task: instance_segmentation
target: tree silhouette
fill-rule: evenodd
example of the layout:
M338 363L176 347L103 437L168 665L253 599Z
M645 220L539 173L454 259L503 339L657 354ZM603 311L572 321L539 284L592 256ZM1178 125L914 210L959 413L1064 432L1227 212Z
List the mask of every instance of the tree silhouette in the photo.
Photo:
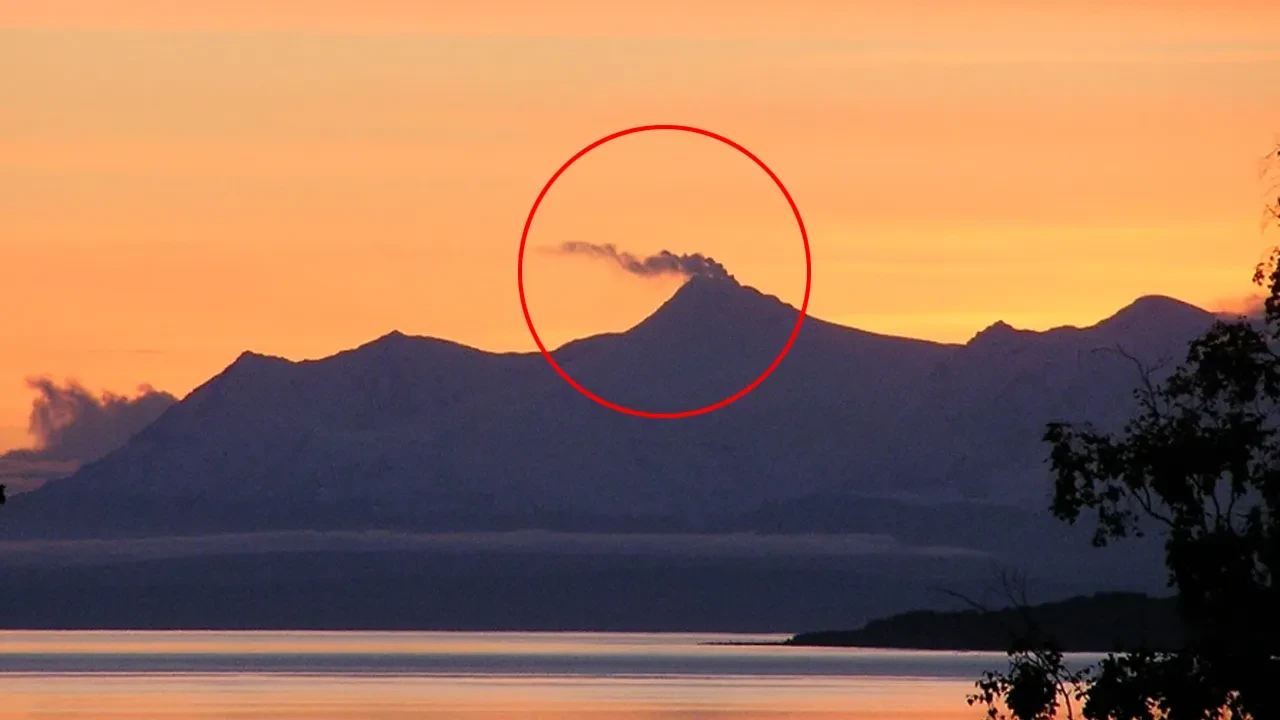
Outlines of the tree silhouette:
M1043 720L1061 714L1099 720L1257 720L1280 717L1280 433L1280 255L1278 248L1257 268L1253 281L1266 291L1260 316L1219 322L1190 344L1185 362L1159 384L1144 371L1137 413L1119 433L1102 433L1087 425L1049 424L1045 434L1054 483L1053 515L1071 524L1088 515L1096 521L1094 544L1100 547L1124 538L1155 532L1162 534L1169 581L1188 632L1184 647L1175 652L1140 652L1109 656L1096 666L1076 671L1068 670L1058 649L1045 642L1029 642L1011 650L1009 671L984 675L968 702L986 708L989 719ZM1280 221L1280 201L1267 208L1271 218Z

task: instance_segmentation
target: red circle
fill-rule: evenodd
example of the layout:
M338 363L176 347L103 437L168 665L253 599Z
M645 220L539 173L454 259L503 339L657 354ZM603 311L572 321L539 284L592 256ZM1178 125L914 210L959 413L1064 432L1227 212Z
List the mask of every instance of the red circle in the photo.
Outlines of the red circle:
M553 174L536 198L525 222L520 242L517 269L519 294L522 308L529 330L544 358L563 379L583 395L604 406L622 413L646 418L672 419L696 416L722 408L740 399L752 391L773 372L790 350L798 335L806 315L811 285L811 261L808 237L799 209L783 183L767 165L743 146L717 133L695 127L680 125L660 124L634 127L610 134L592 143L576 153ZM670 130L687 132L711 138L732 147L750 159L764 171L777 186L787 201L796 219L803 243L806 266L806 280L804 296L795 326L783 349L770 365L759 377L736 393L717 402L692 410L668 413L660 413L637 410L605 400L580 385L554 360L537 333L528 308L523 281L523 261L528 234L535 215L546 194L559 177L575 162L592 150L607 142L627 135L654 130Z

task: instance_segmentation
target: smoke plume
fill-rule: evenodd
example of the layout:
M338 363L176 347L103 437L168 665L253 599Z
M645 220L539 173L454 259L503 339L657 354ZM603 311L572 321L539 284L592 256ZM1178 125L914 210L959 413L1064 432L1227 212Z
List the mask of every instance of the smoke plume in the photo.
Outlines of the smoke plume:
M107 392L97 396L72 380L62 385L48 378L34 378L27 381L28 386L37 393L29 418L28 431L34 442L33 448L16 450L0 455L0 481L41 481L68 474L81 464L97 460L121 446L177 401L174 396L145 385L140 387L135 398Z
M643 277L667 275L679 275L686 278L701 277L716 279L733 280L733 276L728 273L725 267L711 258L700 253L678 254L663 250L656 254L642 258L618 249L614 244L599 244L583 242L565 242L558 249L559 253L583 255L609 260L630 273Z

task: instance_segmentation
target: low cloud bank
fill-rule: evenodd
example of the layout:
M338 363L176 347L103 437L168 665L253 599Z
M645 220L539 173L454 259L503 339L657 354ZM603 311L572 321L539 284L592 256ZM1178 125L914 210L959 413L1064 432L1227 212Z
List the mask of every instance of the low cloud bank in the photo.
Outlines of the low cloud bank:
M836 557L881 556L943 558L956 560L988 558L987 553L962 547L904 545L891 536L871 534L807 534L785 535L745 533L707 534L575 533L530 530L501 532L411 533L388 531L334 532L288 531L184 537L106 540L26 541L0 542L0 561L12 563L36 562L89 563L127 559L151 559L235 553L401 550L440 553L474 554L478 552L612 556L671 556L685 558Z
M174 396L146 385L139 387L134 397L107 392L95 395L74 380L60 384L48 377L30 378L26 383L36 394L29 417L28 432L34 442L32 448L13 450L0 456L0 482L19 492L31 489L46 481L67 475L83 464L97 460L120 447L177 401Z

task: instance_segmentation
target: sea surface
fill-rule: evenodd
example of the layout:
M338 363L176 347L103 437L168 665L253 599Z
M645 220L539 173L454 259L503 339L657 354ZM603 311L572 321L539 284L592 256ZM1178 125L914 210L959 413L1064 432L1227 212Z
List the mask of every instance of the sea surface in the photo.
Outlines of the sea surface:
M0 719L92 720L330 720L489 720L534 718L552 720L832 719L937 719L982 717L964 699L983 670L1005 667L1004 654L773 647L714 643L777 642L781 637L680 634L396 632L31 632L0 632Z

